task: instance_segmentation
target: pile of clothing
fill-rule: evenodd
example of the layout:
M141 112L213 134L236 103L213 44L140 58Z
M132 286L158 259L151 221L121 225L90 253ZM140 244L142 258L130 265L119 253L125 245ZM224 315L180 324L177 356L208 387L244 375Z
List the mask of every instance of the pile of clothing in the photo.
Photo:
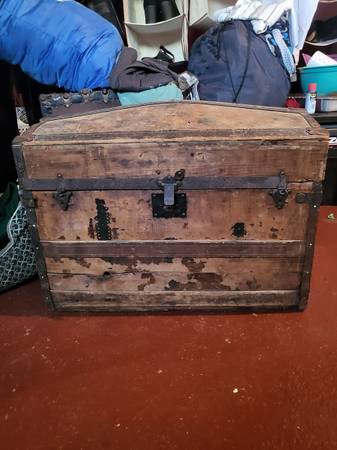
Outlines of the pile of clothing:
M212 100L274 106L283 106L289 93L290 85L296 74L294 54L302 45L319 0L303 0L303 10L299 10L301 1L289 0L238 0L235 6L225 7L215 13L215 20L220 23L209 30L195 41L191 48L187 71L182 77L172 68L173 58L163 47L154 58L144 58L139 61L135 50L124 45L121 35L121 27L113 24L80 3L72 0L0 0L0 58L14 64L19 64L24 72L43 84L59 86L72 93L83 89L110 88L116 91L119 101L123 105L155 101L191 99ZM146 20L152 22L163 16L177 14L173 0L162 1L162 8L156 8L157 0L146 0L144 4Z
M284 106L288 97L291 81L296 81L296 61L298 57L298 52L302 47L313 16L317 8L318 0L297 1L293 0L238 0L234 6L225 7L215 13L215 19L220 25L211 29L198 39L192 47L189 64L189 69L198 77L200 98L209 100L270 106Z

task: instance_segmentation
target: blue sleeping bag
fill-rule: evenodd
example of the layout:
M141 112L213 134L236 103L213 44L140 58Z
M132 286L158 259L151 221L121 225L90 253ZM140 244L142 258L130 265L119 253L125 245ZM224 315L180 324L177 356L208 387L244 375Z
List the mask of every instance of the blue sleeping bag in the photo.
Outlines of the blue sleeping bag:
M0 58L12 64L19 64L23 71L39 82L50 85L56 85L70 91L76 91L86 88L96 88L109 86L109 76L116 63L123 46L122 40L116 28L106 20L91 10L72 0L0 0Z

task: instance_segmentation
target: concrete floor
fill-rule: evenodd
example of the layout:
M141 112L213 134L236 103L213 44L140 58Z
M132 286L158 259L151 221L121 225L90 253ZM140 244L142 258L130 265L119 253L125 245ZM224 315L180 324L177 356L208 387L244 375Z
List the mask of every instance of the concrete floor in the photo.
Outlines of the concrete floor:
M103 449L126 450L225 450L229 449L258 450L334 450L337 446L337 221L327 220L328 213L333 212L337 218L337 208L323 207L321 213L315 259L310 305L305 313L227 316L69 316L48 314L36 281L0 296L0 448L4 450L98 450Z

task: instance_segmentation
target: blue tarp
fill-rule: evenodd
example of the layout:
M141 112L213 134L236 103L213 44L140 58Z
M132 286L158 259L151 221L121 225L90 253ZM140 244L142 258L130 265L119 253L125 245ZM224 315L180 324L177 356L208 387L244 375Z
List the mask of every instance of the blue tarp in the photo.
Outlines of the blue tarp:
M39 82L50 85L56 85L70 91L76 91L87 88L109 87L109 76L117 60L123 45L122 40L116 28L106 20L91 10L72 0L0 0L0 58L12 64L19 64L23 71Z

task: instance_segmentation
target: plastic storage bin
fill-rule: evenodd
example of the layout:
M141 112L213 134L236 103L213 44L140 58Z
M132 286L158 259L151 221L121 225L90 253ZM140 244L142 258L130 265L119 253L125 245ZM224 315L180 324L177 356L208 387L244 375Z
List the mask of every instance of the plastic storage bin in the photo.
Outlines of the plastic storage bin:
M332 66L327 66L304 68L299 69L302 89L303 89L303 92L307 92L309 83L317 83L317 93L321 96L325 96L337 93L337 64Z

